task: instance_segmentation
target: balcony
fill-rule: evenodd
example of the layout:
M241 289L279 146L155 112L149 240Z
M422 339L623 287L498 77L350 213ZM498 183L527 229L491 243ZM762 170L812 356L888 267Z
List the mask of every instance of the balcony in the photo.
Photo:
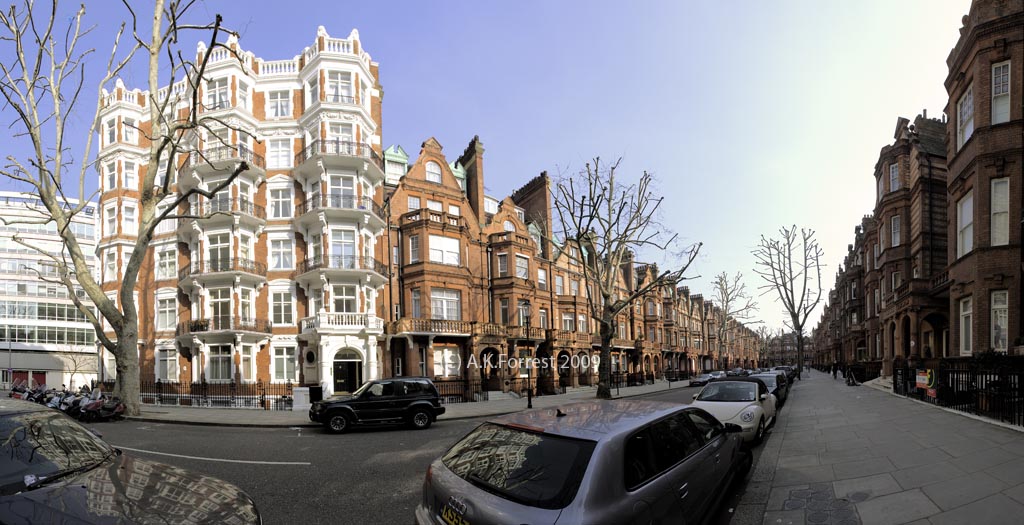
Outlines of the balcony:
M329 256L316 256L299 262L291 277L304 286L320 281L322 275L326 274L334 278L347 279L353 282L358 281L372 287L383 286L388 274L387 268L384 264L370 256L340 255L333 255Z
M317 166L317 160L321 160L325 168L337 168L354 169L370 175L373 183L383 179L383 166L382 159L370 145L348 140L317 140L313 141L295 156L294 166L304 175L313 175L321 173L321 168ZM371 165L376 169L370 169Z
M193 274L207 274L225 272L242 272L260 276L265 278L267 271L266 264L249 259L235 258L227 258L210 261L196 262L179 270L179 280L185 280Z
M350 333L366 331L379 333L383 331L383 320L375 315L369 314L338 312L320 312L319 314L301 319L300 323L301 333L305 334L311 332L326 333Z
M239 162L246 161L251 171L265 172L266 165L263 157L255 153L245 144L230 146L222 144L212 144L198 150L189 153L179 171L178 189L182 192L188 191L198 185L200 176L220 172L225 174Z
M197 205L190 205L186 215L197 219L185 219L176 221L179 235L189 235L194 231L192 222L198 220L203 228L222 226L227 226L233 223L236 219L254 229L266 223L266 211L264 207L256 204L245 198L230 198L225 196Z
M494 336L503 338L506 337L506 327L504 326L492 323L483 323L477 322L473 324L473 328L472 332L474 336Z
M387 332L391 334L397 334L406 333L431 335L440 334L464 336L468 336L472 334L472 323L464 321L437 319L411 318L405 318L389 323Z
M627 339L617 338L612 338L611 344L612 348L619 349L634 349L635 345L633 341ZM600 334L588 334L590 341L593 346L600 347L601 345L601 338Z
M178 324L176 332L178 336L193 334L199 334L221 332L250 332L264 334L272 333L272 325L268 319L246 319L230 316L216 316L210 319L194 320Z
M537 327L509 326L507 328L507 337L510 339L533 340L543 340L546 338L545 329Z
M465 228L467 224L463 217L429 209L421 209L406 213L401 216L400 222L401 226L414 226L433 223L441 226L445 228L450 227L458 228L461 230Z
M319 212L324 212L329 222L331 218L355 220L362 222L368 211L376 226L383 228L385 214L383 208L369 197L359 197L352 195L329 194L314 197L304 201L296 207L296 218L301 225L308 227L319 222Z

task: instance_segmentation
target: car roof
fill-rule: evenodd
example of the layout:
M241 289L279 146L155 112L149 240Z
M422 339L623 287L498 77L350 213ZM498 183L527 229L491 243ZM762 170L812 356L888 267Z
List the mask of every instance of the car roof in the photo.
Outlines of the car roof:
M760 379L755 376L734 376L726 379L719 379L712 381L715 383L738 382L747 382L760 384L766 388L767 386Z
M11 398L0 398L0 416L34 412L53 411L44 405L37 403Z
M631 399L619 399L615 400L594 400L571 403L546 409L524 411L490 419L489 422L504 425L515 425L540 429L545 433L573 438L597 441L607 440L619 435L625 434L668 415L692 408L678 403ZM558 411L565 415L558 417Z

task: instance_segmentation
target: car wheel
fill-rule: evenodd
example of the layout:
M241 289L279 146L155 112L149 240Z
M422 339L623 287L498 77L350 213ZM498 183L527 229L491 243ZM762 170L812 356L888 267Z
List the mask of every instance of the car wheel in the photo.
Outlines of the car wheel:
M335 413L328 416L325 426L330 433L338 434L346 432L350 426L350 422L348 416L342 413Z
M413 412L409 420L410 426L415 429L420 430L426 429L430 427L432 422L432 418L428 412L421 409L419 409Z
M765 425L763 416L759 421L754 441L757 443L762 443L764 438L765 430Z

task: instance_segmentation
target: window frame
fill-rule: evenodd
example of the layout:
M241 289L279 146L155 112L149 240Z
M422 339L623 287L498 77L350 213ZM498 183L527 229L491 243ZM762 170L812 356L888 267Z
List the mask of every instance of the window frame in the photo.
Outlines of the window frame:
M990 246L1003 246L1009 244L1009 224L1010 182L1010 177L1003 177L990 180ZM1005 186L1005 190L1002 193L1003 201L997 204L997 186Z
M972 335L973 307L972 300L972 296L966 296L959 300L958 305L960 328L959 338L960 340L960 356L969 356L973 354Z
M431 160L426 162L425 167L425 180L432 183L441 184L442 182L442 171L439 163ZM436 167L436 170L431 168Z
M1012 88L1012 71L1010 59L992 64L990 71L991 87L990 93L991 97L990 121L992 125L1005 123L1010 121L1012 109L1012 98L1011 94ZM1004 103L1005 105L1005 115L997 112ZM996 69L1006 67L1005 75L996 71ZM1002 86L1005 87L1005 92L997 93L997 89ZM1005 78L1005 83L1001 82L997 84L999 76Z
M974 250L973 242L974 232L973 225L974 217L973 194L973 189L965 194L962 198L957 201L957 249L956 254L958 259L970 253ZM969 213L965 214L964 209L969 202ZM964 220L966 215L969 220L965 224Z
M956 141L957 151L959 151L973 135L975 128L974 117L973 82L966 87L957 102L957 120Z

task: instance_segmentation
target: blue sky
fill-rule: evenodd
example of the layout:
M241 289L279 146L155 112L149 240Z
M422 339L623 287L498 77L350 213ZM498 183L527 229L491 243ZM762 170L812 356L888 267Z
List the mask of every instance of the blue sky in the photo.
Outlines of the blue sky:
M708 296L715 273L743 271L750 290L759 286L750 252L761 236L791 224L815 229L825 251L825 286L827 292L862 216L873 208L873 169L880 148L891 142L897 116L912 118L926 108L930 116L941 116L945 103L945 59L954 43L969 0L752 1L704 2L688 1L310 2L208 1L197 6L196 15L222 13L226 25L241 32L241 47L269 60L291 58L313 42L318 24L334 37L343 37L357 27L364 47L381 66L384 144L400 144L414 157L425 139L434 135L453 159L475 134L485 143L485 174L489 193L501 198L544 169L553 174L577 171L590 157L623 158L620 174L634 177L646 169L656 175L665 201L662 222L688 242L704 242L701 256L691 269L691 288ZM108 50L116 22L126 17L119 1L87 2L87 20L98 26L89 44ZM760 296L760 317L771 327L781 326L783 315L773 295ZM144 87L145 73L141 66L124 74L126 85ZM103 67L102 52L91 61L92 72ZM649 254L652 261L672 264L658 254Z

